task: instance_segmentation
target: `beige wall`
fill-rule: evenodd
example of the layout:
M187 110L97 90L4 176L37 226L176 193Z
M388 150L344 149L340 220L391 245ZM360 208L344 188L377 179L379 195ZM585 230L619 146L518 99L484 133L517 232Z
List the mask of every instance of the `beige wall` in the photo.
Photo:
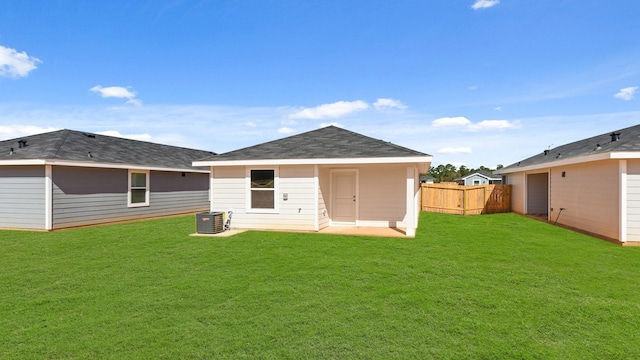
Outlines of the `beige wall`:
M619 201L620 197L619 184L619 161L607 160L551 168L550 177L550 209L550 221L558 219L558 223L601 235L617 239L619 238ZM560 208L565 208L559 216ZM564 171L565 176L561 177Z
M524 171L520 173L507 174L507 184L512 185L512 191L511 195L512 201L512 211L521 214L525 214L525 176Z
M406 193L407 164L393 164L387 165L375 164L373 165L343 166L320 166L320 182L321 192L324 196L325 209L331 218L331 198L330 194L331 178L331 170L353 169L358 171L359 182L358 186L359 196L359 213L357 225L361 226L382 227L406 227L407 222ZM415 186L416 202L418 198L419 182L416 177Z
M369 226L404 227L405 216L407 212L406 203L406 165L387 165L383 166L365 166L361 168L360 175L360 213L359 220L361 224L368 224Z

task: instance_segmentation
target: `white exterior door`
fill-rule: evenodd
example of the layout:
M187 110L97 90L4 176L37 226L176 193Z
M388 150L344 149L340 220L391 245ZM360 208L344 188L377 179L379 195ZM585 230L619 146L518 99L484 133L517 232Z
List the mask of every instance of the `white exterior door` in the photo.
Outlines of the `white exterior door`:
M353 170L345 171L341 170L332 172L332 222L339 224L355 224L357 217L357 206L358 202L357 195L357 171Z

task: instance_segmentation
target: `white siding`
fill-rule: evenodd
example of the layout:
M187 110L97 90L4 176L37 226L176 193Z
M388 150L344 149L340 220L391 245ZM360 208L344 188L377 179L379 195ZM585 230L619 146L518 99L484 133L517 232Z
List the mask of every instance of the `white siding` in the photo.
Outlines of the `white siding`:
M41 230L45 229L45 173L44 166L2 166L0 169L0 227L5 228L28 229L37 229Z
M315 216L316 212L314 194L314 165L304 165L302 166L279 166L279 184L278 195L275 200L278 204L278 213L247 212L246 205L247 201L246 169L245 167L226 167L214 168L214 175L212 197L213 211L226 211L230 209L234 212L231 223L232 227L252 229L273 229L304 230L313 231L315 227ZM287 200L284 200L284 194L287 194Z
M211 211L218 211L222 212L232 210L233 214L231 222L231 226L235 228L248 228L246 222L246 203L245 199L246 195L245 167L220 167L212 169Z
M627 169L628 173L627 178L627 220L626 224L627 232L627 241L640 241L640 161L634 160L629 160Z

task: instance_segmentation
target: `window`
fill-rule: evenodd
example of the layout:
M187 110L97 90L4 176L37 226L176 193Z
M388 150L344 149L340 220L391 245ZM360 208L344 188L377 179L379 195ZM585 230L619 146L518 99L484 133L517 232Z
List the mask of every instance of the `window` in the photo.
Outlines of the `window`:
M131 207L145 206L149 206L149 171L134 171L130 170L129 175L128 206Z
M277 174L275 169L251 169L249 172L249 207L253 210L276 210L276 190Z
M478 179L474 180L473 181L473 185L480 185L480 180L476 180Z

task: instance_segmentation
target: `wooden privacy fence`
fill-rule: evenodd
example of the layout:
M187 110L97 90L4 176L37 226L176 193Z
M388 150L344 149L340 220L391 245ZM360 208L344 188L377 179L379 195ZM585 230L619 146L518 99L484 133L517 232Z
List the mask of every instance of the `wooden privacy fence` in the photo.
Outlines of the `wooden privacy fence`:
M511 185L491 185L463 186L455 184L422 184L421 189L422 211L467 215L498 213L511 212Z

